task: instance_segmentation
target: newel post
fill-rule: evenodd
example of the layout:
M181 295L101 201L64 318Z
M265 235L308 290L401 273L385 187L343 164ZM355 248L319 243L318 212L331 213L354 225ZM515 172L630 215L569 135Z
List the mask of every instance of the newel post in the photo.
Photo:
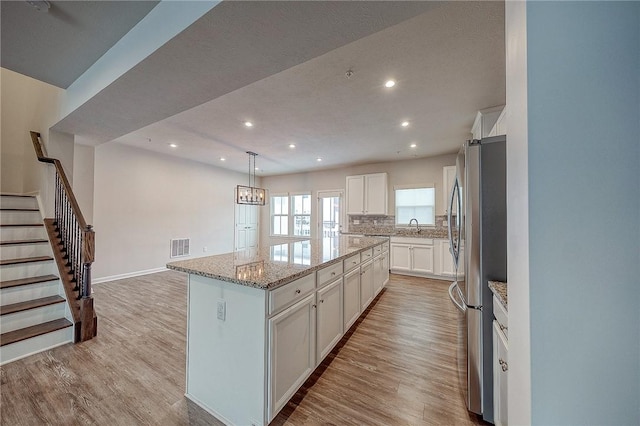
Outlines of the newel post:
M90 224L86 228L83 232L82 245L82 263L83 271L82 275L80 309L80 320L81 324L79 340L80 342L92 339L95 335L94 316L94 307L93 298L91 295L91 265L94 261L95 249L95 233Z

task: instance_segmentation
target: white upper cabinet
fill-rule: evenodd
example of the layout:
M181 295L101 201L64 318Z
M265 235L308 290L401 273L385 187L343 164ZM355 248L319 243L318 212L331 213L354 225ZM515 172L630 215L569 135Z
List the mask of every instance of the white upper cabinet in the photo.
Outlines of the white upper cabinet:
M476 118L472 127L472 135L473 139L481 139L485 137L495 136L491 134L497 121L504 109L504 106L498 106L481 110L477 113Z
M488 136L497 136L506 135L507 133L506 110L506 106L500 114L495 124L490 132Z
M346 176L347 206L347 215L387 215L388 211L388 196L387 173L377 173L373 174L350 176Z

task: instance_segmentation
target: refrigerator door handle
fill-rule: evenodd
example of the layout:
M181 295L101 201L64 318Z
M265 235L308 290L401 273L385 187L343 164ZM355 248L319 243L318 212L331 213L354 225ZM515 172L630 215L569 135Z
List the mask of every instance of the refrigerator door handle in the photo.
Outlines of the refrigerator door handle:
M449 296L451 300L458 310L459 310L464 313L467 309L466 303L464 303L457 301L453 293L455 288L457 291L458 296L462 298L462 295L460 289L459 289L457 281L454 281L450 286L448 292L449 292Z
M456 188L459 188L457 177L452 187L449 202L449 207L447 213L448 227L448 234L450 246L450 252L452 256L454 264L455 269L458 270L459 254L458 248L454 242L453 233L452 213L454 205L454 200L456 193ZM460 234L460 230L458 230L458 235Z

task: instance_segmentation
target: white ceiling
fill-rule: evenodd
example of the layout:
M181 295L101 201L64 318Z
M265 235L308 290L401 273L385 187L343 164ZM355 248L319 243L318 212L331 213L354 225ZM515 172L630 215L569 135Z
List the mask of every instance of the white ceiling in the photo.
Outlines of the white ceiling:
M38 11L25 1L5 1L0 2L1 23L0 28L0 63L3 67L62 88L67 88L74 81L157 5L158 1L49 1L51 8Z
M455 152L469 134L476 110L505 103L504 2L359 1L345 2L326 1L286 2L258 1L224 1L54 126L55 130L76 134L76 140L95 145L118 142L243 172L247 171L247 149L258 153L259 175L270 175ZM399 82L392 90L382 86L388 77ZM249 119L256 125L248 130L242 123ZM411 121L407 128L399 127L402 120ZM348 68L355 72L349 79L345 75ZM99 31L84 36L100 37ZM47 35L55 41L55 32Z

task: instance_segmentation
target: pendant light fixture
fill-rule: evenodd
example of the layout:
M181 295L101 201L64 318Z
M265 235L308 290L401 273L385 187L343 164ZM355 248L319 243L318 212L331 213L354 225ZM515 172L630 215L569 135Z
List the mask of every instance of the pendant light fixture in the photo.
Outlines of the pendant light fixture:
M259 154L249 151L245 152L249 155L249 186L237 185L236 192L236 203L239 204L255 205L264 206L267 198L266 190L255 186L255 157ZM253 161L253 168L252 165L252 159Z

